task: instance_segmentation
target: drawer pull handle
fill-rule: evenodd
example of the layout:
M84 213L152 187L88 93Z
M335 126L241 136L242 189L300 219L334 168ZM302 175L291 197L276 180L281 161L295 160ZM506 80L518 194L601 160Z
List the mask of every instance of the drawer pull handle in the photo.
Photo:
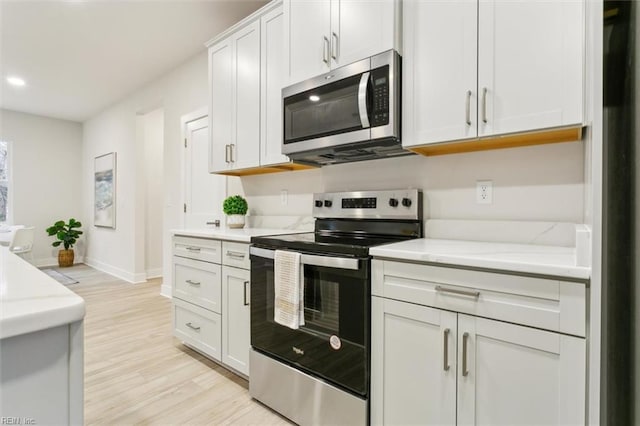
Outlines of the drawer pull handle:
M244 306L248 306L249 304L249 302L247 300L247 285L251 282L249 281L244 281Z
M435 289L437 292L446 293L450 293L458 295L466 296L475 298L479 298L481 292L477 291L468 291L446 288L436 284Z
M444 371L448 371L450 368L448 361L448 339L450 331L450 330L451 329L447 328L444 330L443 337L444 354L443 369Z
M226 251L227 256L243 259L245 258L245 253L233 251L228 250L227 253Z
M468 364L467 355L467 354L469 334L470 333L466 332L463 335L463 360L462 365L463 363L462 370L462 376L467 376L469 373L468 367L467 362Z
M197 247L188 247L190 246L186 247L186 250L194 252L200 252L201 250L201 248Z
M190 328L196 331L199 331L201 327L199 326L195 326L190 322L188 323L185 324L185 325Z
M196 286L200 286L201 284L200 282L194 281L193 281L189 279L190 280L186 280L186 283Z

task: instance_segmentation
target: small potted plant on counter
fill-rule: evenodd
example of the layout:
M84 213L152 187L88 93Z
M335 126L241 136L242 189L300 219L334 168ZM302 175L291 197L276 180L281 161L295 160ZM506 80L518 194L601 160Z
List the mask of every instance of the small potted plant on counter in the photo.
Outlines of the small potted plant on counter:
M223 211L226 216L227 214L227 226L230 228L243 228L245 224L245 218L248 208L247 202L241 195L234 195L226 198L223 204Z
M57 240L52 243L52 247L58 247L62 244L65 247L58 252L58 262L60 267L65 267L72 266L74 262L74 253L73 246L79 237L83 232L78 229L82 226L81 222L77 221L72 217L67 224L62 220L55 222L55 224L45 230L49 236L56 236Z

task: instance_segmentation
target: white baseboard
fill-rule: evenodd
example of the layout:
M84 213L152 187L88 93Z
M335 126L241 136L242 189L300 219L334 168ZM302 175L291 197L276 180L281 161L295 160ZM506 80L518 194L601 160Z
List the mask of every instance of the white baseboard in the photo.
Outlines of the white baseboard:
M58 259L54 257L50 257L44 258L35 259L33 265L39 268L58 266ZM83 256L74 256L74 264L78 264L85 263ZM25 260L29 261L29 257L25 257Z
M136 284L137 283L141 283L146 281L146 273L132 273L119 268L91 258L86 258L84 263L96 269L114 276L130 283Z
M147 281L149 279L158 278L163 276L163 269L161 266L160 268L156 268L150 269L146 271L146 277Z
M172 290L171 286L163 284L161 287L161 289L160 294L165 297L170 298L172 298Z

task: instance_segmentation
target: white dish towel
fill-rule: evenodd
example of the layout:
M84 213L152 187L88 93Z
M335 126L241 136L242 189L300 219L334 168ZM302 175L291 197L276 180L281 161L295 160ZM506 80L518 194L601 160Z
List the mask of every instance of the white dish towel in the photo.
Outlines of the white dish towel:
M274 260L274 291L275 295L274 312L274 322L293 329L297 329L304 324L304 279L303 275L304 271L301 262L301 254L296 252L276 250Z

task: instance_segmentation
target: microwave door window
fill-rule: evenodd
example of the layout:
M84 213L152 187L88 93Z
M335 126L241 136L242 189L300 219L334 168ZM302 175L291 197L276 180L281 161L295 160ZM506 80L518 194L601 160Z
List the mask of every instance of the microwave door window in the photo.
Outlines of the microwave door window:
M362 129L359 111L358 96L360 75L358 75L286 98L284 102L285 126L285 143L289 143L307 139L333 135Z

